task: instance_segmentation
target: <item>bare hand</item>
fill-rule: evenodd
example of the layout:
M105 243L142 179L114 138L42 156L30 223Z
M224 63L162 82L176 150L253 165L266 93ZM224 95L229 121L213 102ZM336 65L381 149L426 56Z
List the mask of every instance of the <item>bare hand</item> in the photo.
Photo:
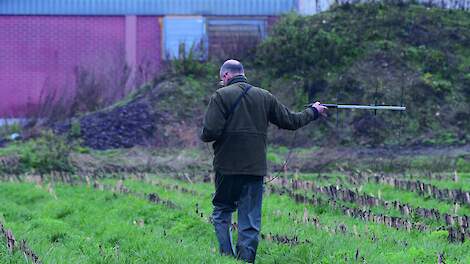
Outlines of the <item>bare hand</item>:
M320 102L316 102L311 106L314 107L318 112L318 113L325 117L327 117L327 112L328 108L322 105L321 104Z

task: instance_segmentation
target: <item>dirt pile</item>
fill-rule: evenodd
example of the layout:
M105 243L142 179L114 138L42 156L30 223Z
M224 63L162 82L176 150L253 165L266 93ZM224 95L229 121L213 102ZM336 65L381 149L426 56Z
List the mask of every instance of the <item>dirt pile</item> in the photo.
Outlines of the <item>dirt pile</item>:
M186 94L182 91L190 89L179 80L164 80L154 85L144 86L124 100L111 107L70 120L56 125L54 130L60 134L74 135L82 139L85 146L101 150L116 148L128 148L139 145L147 146L151 145L163 147L170 146L193 146L197 144L197 138L198 124L202 115L202 104L197 108L201 110L188 112L182 108L179 112L179 105L191 98L191 94Z
M114 109L107 113L100 112L86 116L80 120L80 125L85 145L89 146L96 149L101 149L125 147L131 147L146 141L150 137L152 136L155 129L155 125L154 116L149 105L142 102L134 102L125 106Z

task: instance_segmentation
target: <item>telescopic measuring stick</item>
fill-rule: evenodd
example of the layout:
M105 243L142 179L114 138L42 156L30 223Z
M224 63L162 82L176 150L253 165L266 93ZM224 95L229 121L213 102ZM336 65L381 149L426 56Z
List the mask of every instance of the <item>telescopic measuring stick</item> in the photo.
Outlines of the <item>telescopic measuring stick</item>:
M356 109L375 110L387 110L402 111L406 111L406 107L404 106L398 106L378 105L356 105L336 104L321 104L321 105L329 108L344 109ZM309 104L304 106L308 107L306 106L310 106L313 104Z

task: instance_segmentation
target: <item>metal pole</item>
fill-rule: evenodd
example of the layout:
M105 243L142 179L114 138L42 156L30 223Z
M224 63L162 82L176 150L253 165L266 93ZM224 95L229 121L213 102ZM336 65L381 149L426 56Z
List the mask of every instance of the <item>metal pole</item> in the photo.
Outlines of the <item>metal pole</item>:
M375 110L389 110L402 111L406 111L406 107L404 106L387 106L379 105L381 106L373 105L351 105L333 104L321 104L324 106L329 108L346 109L356 109ZM307 105L305 106L310 106L311 104Z

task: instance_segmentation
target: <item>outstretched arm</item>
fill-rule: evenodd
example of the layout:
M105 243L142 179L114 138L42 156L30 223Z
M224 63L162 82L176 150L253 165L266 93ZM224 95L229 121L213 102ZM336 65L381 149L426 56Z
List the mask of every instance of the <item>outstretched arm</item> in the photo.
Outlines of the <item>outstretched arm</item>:
M287 107L280 103L278 99L271 95L270 110L269 117L269 121L274 124L280 128L291 130L295 130L306 125L310 122L318 118L319 114L324 114L326 108L319 108L319 103L312 106L300 112L294 112L290 111Z
M204 119L203 123L203 127L200 135L200 139L205 142L210 142L216 140L222 135L226 120L225 117L225 109L222 104L222 102L219 93L214 93L211 98Z

